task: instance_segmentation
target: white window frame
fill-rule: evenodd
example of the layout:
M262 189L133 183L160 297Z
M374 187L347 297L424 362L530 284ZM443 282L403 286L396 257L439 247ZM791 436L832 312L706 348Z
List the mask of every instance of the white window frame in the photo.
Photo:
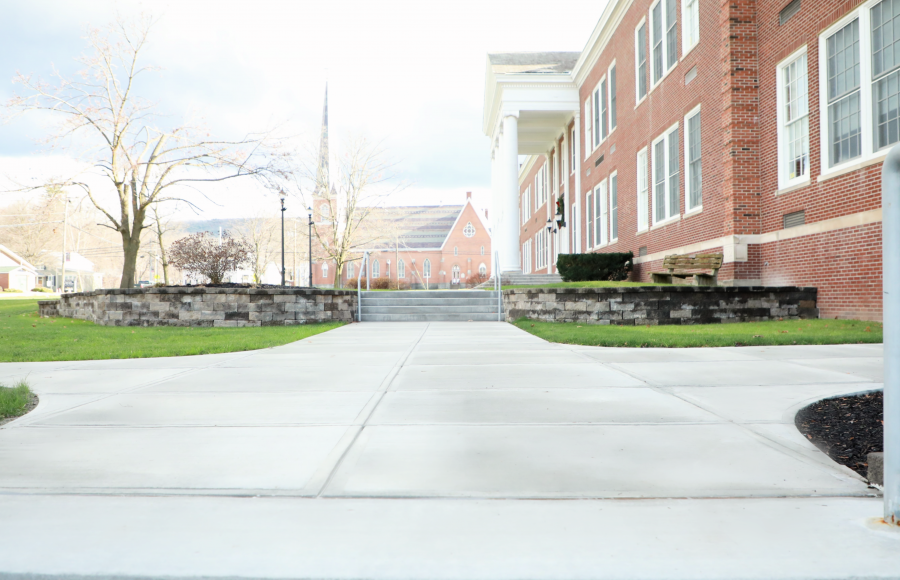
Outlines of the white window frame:
M585 129L584 132L585 144L584 151L585 149L584 159L587 160L593 151L592 130L593 119L592 112L592 96L589 96L585 103L584 125ZM593 90L591 94L593 96Z
M351 261L347 263L347 278L354 278L355 276L355 270L354 263Z
M570 155L570 174L574 174L576 169L577 164L576 153L575 141L576 137L576 129L573 124L571 132L569 141Z
M372 274L372 278L379 278L380 276L380 264L378 259L376 259L372 262L371 266Z
M397 267L398 274L398 278L403 279L405 279L405 263L403 259L399 259Z
M600 248L608 245L608 180L604 179L594 188L594 213L595 221L594 225L595 229L595 247Z
M686 114L684 118L683 143L683 157L680 161L684 168L684 176L685 188L684 192L685 202L685 215L689 213L693 214L702 211L703 206L702 199L702 147L703 143L702 136L703 129L702 116L700 120L700 127L701 135L700 139L701 147L701 153L700 160L701 164L700 173L700 203L696 206L691 207L691 174L689 144L689 120L701 113L701 106L699 103L696 107Z
M603 122L602 112L600 101L600 92L606 77L604 75L597 84L591 94L590 100L591 102L592 126L592 135L591 152L593 153L605 139L603 136Z
M656 198L657 170L659 165L653 157L653 153L657 144L661 141L666 141L663 150L664 159L662 165L665 172L665 178L663 182L664 191L663 196L666 208L665 217L660 220L656 219L655 205L651 211L651 221L652 225L651 229L660 226L679 220L681 216L680 211L680 199L681 191L679 191L679 210L673 213L670 206L669 173L668 173L670 154L668 140L670 134L675 130L679 129L679 122L668 128L655 139L653 140L649 149L651 170L650 193L650 199L655 200ZM679 181L683 173L680 168L683 159L679 159Z
M594 218L594 191L589 189L585 196L586 204L585 203L587 219L587 234L586 245L588 249L592 249L596 246Z
M431 279L432 275L431 269L432 271L431 263L430 259L426 258L423 263L423 277L426 279Z
M875 125L874 112L872 104L873 96L871 22L871 8L881 0L871 0L862 4L829 27L819 35L819 77L820 139L819 143L820 155L820 180L834 174L853 170L881 160L895 143L878 150L874 149ZM828 120L827 69L827 39L839 30L857 18L859 19L860 80L861 154L857 157L831 167L828 166L830 145L830 128Z
M664 81L671 71L677 67L678 59L676 58L671 67L667 67L668 56L668 50L666 34L670 25L666 20L666 11L665 0L657 0L651 4L648 14L648 63L649 83L648 94ZM660 12L661 20L661 31L662 37L661 41L662 61L663 70L659 80L654 82L652 66L653 58L652 50L653 48L652 27L653 21L653 9L659 4L661 4Z
M635 85L635 108L645 100L650 91L650 84L651 80L649 66L650 62L649 47L649 33L648 18L642 17L634 31L634 39ZM638 62L639 54L639 30L643 25L645 28L645 87L645 92L643 96L639 94L640 80L640 62Z
M694 48L699 44L699 38L700 28L699 24L700 0L681 0L681 27L682 49L682 59ZM695 10L690 21L688 17L688 4L695 4ZM690 30L695 34L691 39L687 33L690 24Z
M607 69L606 80L607 78L607 138L610 137L617 127L618 107L616 107L616 125L613 124L613 97L618 95L613 93L612 83L611 81L615 70L616 81L616 85L618 85L618 71L616 70L616 60L613 60ZM616 103L618 105L616 97Z
M618 178L617 171L613 171L609 177L608 195L609 201L609 244L612 244L618 241L619 226L618 219L618 210L619 206L618 199ZM613 210L613 183L615 183L616 198L616 207L615 222L616 226L615 231L615 237L613 237L613 225L614 221Z
M810 133L808 128L807 135L807 151L809 151L809 158L807 162L806 174L793 178L787 176L787 160L788 151L784 109L786 105L784 92L785 88L784 77L785 69L803 56L807 56L807 98L809 102L809 67L808 46L805 45L779 63L776 68L777 108L776 114L777 122L778 172L778 188L782 189L809 182L811 165ZM809 119L811 107L808 102L807 119ZM828 154L826 149L822 155ZM824 121L827 125L827 116Z

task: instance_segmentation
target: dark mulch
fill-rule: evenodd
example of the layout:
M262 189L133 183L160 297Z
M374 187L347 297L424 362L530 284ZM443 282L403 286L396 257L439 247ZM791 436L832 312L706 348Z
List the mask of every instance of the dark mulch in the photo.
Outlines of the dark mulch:
M39 399L37 395L32 392L29 394L29 398L24 411L21 415L14 417L0 417L0 426L12 421L32 411L39 404Z
M795 416L795 424L802 434L835 461L850 468L865 478L867 471L867 453L883 451L883 392L875 392L866 394L825 399L804 408Z

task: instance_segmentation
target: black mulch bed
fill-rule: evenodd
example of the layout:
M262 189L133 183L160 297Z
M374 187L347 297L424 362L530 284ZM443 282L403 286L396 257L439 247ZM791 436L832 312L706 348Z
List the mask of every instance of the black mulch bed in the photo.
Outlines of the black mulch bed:
M864 477L867 473L867 453L883 451L883 392L874 392L866 394L825 399L804 408L798 412L795 418L795 425L803 435L835 461L848 467Z

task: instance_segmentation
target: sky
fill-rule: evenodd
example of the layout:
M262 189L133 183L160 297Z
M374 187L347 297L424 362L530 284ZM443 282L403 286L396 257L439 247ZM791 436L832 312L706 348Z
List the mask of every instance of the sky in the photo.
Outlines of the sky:
M156 0L152 2L88 0L6 0L0 22L0 103L20 89L10 81L18 71L49 79L54 67L67 76L81 68L74 59L88 51L85 35L89 27L103 27L120 15L128 19L145 12L157 18L143 62L160 67L138 86L140 94L158 103L159 110L175 119L202 116L216 137L232 138L280 124L301 140L314 141L318 136L326 80L329 88L330 131L333 140L352 134L382 142L397 165L397 173L409 186L391 204L448 204L464 202L466 191L473 191L476 204L489 208L490 171L489 142L481 128L486 54L490 52L582 50L606 5L604 0L509 1L495 0L440 2L433 0L228 1ZM48 134L47 118L26 114L0 125L0 175L31 181L76 165L64 151L50 150L39 141ZM194 219L239 217L255 207L277 201L263 197L253 184L234 182L195 200L201 211ZM0 206L12 200L11 194L0 194Z

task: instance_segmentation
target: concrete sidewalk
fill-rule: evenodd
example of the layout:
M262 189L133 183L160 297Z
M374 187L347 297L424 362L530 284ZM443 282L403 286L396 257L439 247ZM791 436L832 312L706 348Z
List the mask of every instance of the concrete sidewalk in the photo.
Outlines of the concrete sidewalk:
M900 535L871 522L881 514L881 499L855 473L832 462L801 436L792 423L795 410L822 397L881 388L881 345L762 347L710 349L610 349L549 344L504 323L368 323L351 325L289 345L261 351L195 357L58 363L0 364L0 383L25 375L42 400L37 410L0 430L0 574L292 578L900 578Z

